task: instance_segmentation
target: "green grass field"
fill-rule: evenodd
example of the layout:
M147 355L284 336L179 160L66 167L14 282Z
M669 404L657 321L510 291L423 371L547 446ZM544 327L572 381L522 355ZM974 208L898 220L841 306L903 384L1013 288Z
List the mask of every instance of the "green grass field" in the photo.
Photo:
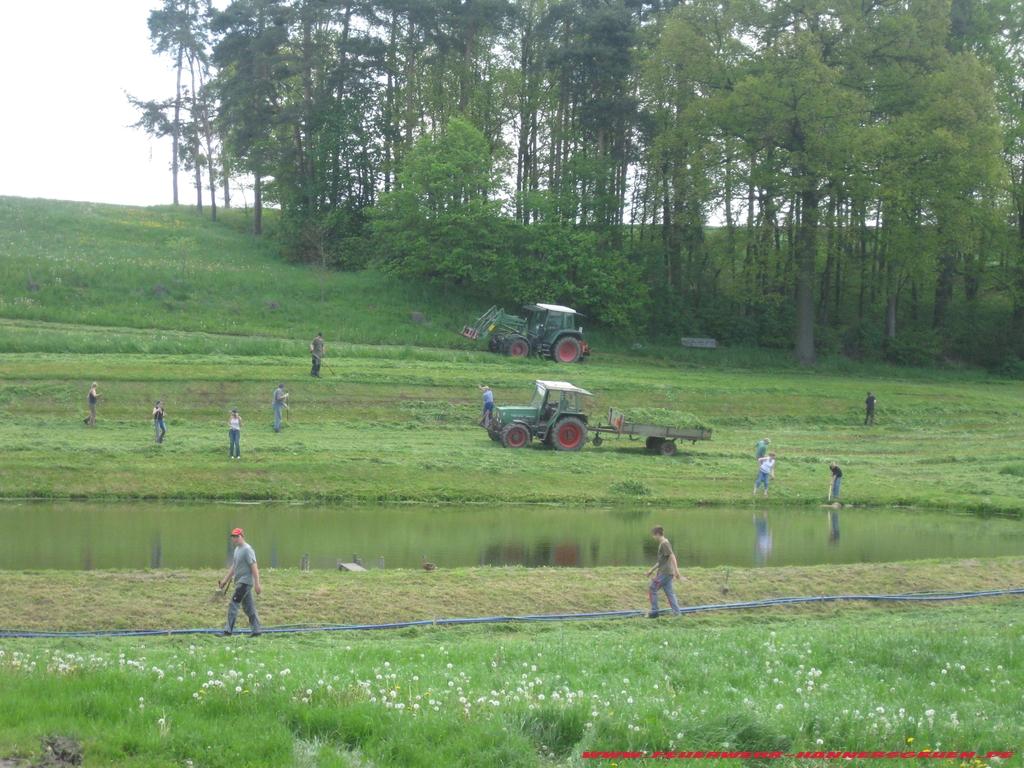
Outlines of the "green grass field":
M753 350L682 350L644 341L643 349L588 328L595 351L589 363L571 366L490 356L456 333L488 300L396 282L378 273L338 274L280 262L270 246L247 237L238 211L216 226L184 211L0 199L0 498L403 501L436 503L543 504L556 516L561 505L753 505L754 441L767 435L780 458L770 498L755 503L776 513L824 503L831 459L844 467L843 502L868 508L896 505L1021 518L1024 513L1024 462L1017 449L1024 426L1024 391L1018 382L969 371L901 369L834 359L802 371L778 353ZM65 735L82 744L86 765L197 766L611 765L582 757L583 750L780 748L1018 750L1023 746L1020 600L929 609L844 607L672 620L418 631L368 636L211 639L0 641L0 756L39 760L41 737ZM263 607L274 624L643 607L644 579L630 568L583 570L467 569L433 573L389 571L339 583L337 574L268 571ZM216 625L221 608L205 601L214 574L205 571L101 572L0 573L0 626L34 628ZM594 392L593 418L615 405L638 420L713 426L715 436L668 459L615 439L576 453L503 449L478 428L480 383L493 386L499 404L526 403L535 378L565 378ZM1019 558L733 571L730 597L1021 586ZM687 603L721 602L722 571L697 569L682 592ZM270 391L281 380L292 392L288 423L280 435L271 430ZM309 378L307 344L318 329L328 338L325 378ZM235 406L243 415L242 461L227 460L227 414ZM158 397L166 402L169 432L165 444L155 446L149 414ZM95 430L83 426L88 386L96 380L102 396ZM879 397L877 425L864 428L862 403L869 388Z
M409 630L394 634L354 634L281 638L5 641L0 658L0 741L12 755L37 753L40 733L60 732L85 744L88 764L128 766L434 766L655 765L664 761L585 759L585 751L721 750L794 752L827 750L979 752L979 760L902 759L899 765L998 765L982 758L990 751L1017 751L1024 735L1020 717L1021 633L1019 605L983 605L926 610L862 611L796 619L749 617L517 626L494 630ZM748 765L875 764L871 762L781 759L743 761ZM739 760L700 760L700 764L739 765Z
M627 358L600 360L567 371L540 361L510 361L483 353L383 347L340 347L329 360L334 373L319 381L309 378L305 358L204 355L10 353L0 356L0 439L6 447L0 482L7 497L316 499L573 503L724 504L748 503L757 468L751 452L756 439L768 434L779 457L770 504L818 504L825 500L830 458L844 466L844 501L861 505L898 504L1019 515L1024 507L1024 464L1012 446L1024 426L1024 389L1007 382L877 379L789 372L740 373L638 363ZM688 446L672 458L647 454L640 443L613 439L570 455L535 447L516 451L500 448L478 426L478 383L490 382L500 403L527 402L535 378L565 376L596 393L592 411L599 417L611 404L644 418L678 424L697 418L715 428L713 441ZM287 382L292 396L287 426L280 435L272 431L271 394L276 382ZM243 414L243 462L228 462L226 419L232 406ZM155 446L148 414L157 397L166 402L169 434L164 445ZM99 381L102 398L96 429L84 427L85 395L91 380ZM863 428L858 400L868 386L880 394L878 424Z

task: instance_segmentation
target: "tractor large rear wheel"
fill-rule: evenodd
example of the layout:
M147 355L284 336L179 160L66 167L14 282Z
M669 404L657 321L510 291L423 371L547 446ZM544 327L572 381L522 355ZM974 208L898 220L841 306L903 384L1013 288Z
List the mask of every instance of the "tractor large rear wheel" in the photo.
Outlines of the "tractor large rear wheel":
M528 444L531 436L529 430L521 424L511 424L503 429L501 435L501 441L503 446L507 448L521 448Z
M530 348L529 341L525 338L521 336L516 336L508 339L505 343L505 348L506 352L509 356L518 358L527 357L530 352Z
M563 451L573 451L580 450L586 442L587 434L587 425L581 420L574 417L567 417L554 426L554 437L552 442L556 449Z
M574 337L568 336L560 339L556 344L552 352L552 357L556 362L567 363L572 363L578 361L582 354L582 345L579 340Z

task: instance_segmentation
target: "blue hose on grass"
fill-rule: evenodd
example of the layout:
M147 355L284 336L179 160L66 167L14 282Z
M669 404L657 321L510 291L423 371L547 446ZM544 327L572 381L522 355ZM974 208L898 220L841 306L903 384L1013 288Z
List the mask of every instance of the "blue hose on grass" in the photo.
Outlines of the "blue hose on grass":
M400 629L413 627L456 626L485 624L568 621L642 617L649 614L644 610L621 610L582 613L430 619L376 624L293 625L263 628L264 634L294 634L301 633ZM686 614L714 611L743 610L788 605L854 601L877 602L933 602L1024 595L1024 588L1009 588L995 590L960 592L922 592L886 595L841 595L768 598L759 600L685 607L679 612ZM0 630L0 639L135 637L198 635L220 635L222 630L208 628L184 629L41 631ZM658 613L669 613L665 610Z

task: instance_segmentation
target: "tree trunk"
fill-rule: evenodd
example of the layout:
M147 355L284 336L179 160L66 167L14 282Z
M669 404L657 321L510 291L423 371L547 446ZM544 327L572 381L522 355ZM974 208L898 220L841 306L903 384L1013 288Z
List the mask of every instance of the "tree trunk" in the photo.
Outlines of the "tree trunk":
M520 41L520 75L522 79L519 101L519 130L516 166L516 191L515 210L516 220L525 224L529 224L529 215L524 204L527 182L528 169L530 165L529 144L529 134L532 121L529 113L532 101L530 93L530 29L531 19L525 19Z
M897 303L897 292L891 288L887 301L886 314L886 337L890 339L896 339Z
M951 249L943 247L940 252L938 260L938 269L933 310L933 329L941 329L946 322L948 308L952 301L955 271L955 256Z
M197 197L196 207L199 213L203 213L201 165L200 159L201 147L201 131L197 124L199 111L197 103L198 99L196 85L195 61L191 52L187 57L189 61L191 85L191 118L194 130L192 136L194 142L192 159L195 172L195 185Z
M174 116L172 134L172 174L173 202L175 206L179 205L179 193L178 176L180 161L180 140L181 126L180 122L181 102L181 83L183 68L183 46L179 45L176 66L176 88L174 108Z
M259 171L254 172L254 206L253 233L256 237L262 235L262 179Z
M796 244L797 290L796 294L797 318L796 357L802 365L812 365L815 361L814 336L814 283L817 237L819 197L814 180L804 177L803 182L805 186L800 195L801 211L800 220L796 235Z
M230 190L230 161L224 147L222 145L221 152L222 175L223 187L224 208L230 209L231 205Z

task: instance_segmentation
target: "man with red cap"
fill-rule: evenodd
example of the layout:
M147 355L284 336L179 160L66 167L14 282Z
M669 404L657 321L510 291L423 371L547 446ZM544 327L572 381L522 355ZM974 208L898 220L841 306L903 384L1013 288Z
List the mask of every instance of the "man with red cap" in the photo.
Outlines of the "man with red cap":
M245 541L243 528L234 528L230 534L232 543L235 548L231 567L223 579L218 581L219 588L224 589L233 577L236 587L228 607L227 622L223 633L226 637L233 633L236 617L241 606L250 622L251 636L259 636L262 631L256 610L253 592L258 595L262 591L258 566L254 549Z

